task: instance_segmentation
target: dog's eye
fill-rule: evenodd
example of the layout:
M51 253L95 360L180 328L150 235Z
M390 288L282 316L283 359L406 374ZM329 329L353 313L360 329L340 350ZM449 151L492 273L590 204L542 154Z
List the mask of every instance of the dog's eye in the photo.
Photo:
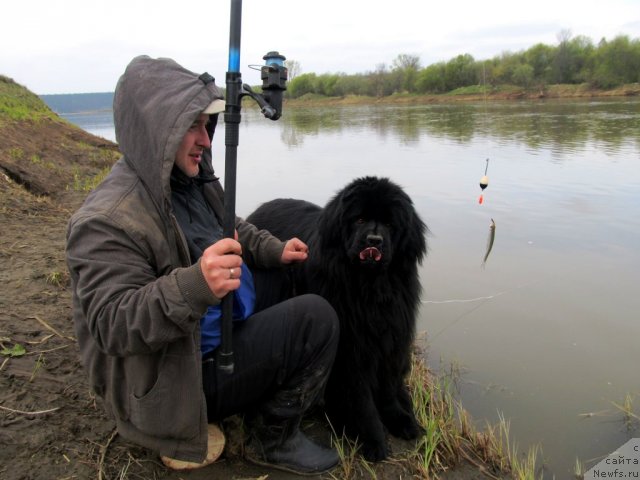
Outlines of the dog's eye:
M356 224L361 225L365 223L365 220L363 218L359 218L356 220Z

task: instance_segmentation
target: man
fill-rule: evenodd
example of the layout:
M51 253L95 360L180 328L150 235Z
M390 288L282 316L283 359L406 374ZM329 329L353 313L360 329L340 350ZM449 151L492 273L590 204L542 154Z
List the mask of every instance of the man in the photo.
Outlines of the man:
M207 424L236 413L244 413L251 437L248 450L250 461L300 473L318 473L329 470L339 461L335 451L313 443L298 429L301 417L323 391L335 354L338 336L336 312L319 296L301 296L254 314L251 273L247 266L273 268L307 259L307 246L297 238L283 242L238 218L236 222L237 239L222 238L223 192L211 164L211 141L219 113L225 108L221 93L208 73L198 76L170 60L144 57L134 58L118 82L114 99L115 133L123 156L70 220L67 236L67 259L73 287L73 315L82 360L96 394L102 397L122 436L174 459L201 463L207 454ZM216 354L220 339L220 299L231 291L237 291L235 304L233 345L235 372L229 376L216 369Z

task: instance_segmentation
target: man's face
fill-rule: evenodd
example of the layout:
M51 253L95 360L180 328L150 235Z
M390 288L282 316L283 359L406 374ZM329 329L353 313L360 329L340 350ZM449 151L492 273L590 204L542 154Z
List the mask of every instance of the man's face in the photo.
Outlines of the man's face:
M206 130L206 126L209 120L209 115L204 114L200 114L188 130L182 140L175 157L175 165L186 175L193 178L199 174L199 165L202 160L203 150L212 147Z

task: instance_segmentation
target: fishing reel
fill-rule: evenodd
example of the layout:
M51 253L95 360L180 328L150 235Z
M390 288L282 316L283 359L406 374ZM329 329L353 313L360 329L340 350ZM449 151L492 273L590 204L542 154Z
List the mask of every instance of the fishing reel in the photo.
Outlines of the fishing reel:
M247 95L254 99L260 106L262 114L267 118L274 120L280 119L282 112L283 93L286 89L286 83L288 75L288 70L284 65L285 57L276 51L271 51L264 55L265 65L260 66L262 85L262 93L257 93L247 84L242 85L243 90L241 95Z

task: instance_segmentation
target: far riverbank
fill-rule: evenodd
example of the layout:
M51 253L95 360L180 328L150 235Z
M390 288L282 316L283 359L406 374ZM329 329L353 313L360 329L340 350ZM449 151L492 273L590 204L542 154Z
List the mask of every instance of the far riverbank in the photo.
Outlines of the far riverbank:
M634 83L608 90L594 89L585 84L579 85L555 85L547 86L536 89L527 89L511 86L503 86L485 89L480 85L462 88L443 94L412 94L400 93L382 97L377 97L350 95L339 97L330 97L314 94L307 94L295 99L285 99L285 104L290 107L303 107L317 105L355 105L378 104L413 105L447 103L519 100L542 100L546 99L615 97L636 96L640 95L640 83Z

